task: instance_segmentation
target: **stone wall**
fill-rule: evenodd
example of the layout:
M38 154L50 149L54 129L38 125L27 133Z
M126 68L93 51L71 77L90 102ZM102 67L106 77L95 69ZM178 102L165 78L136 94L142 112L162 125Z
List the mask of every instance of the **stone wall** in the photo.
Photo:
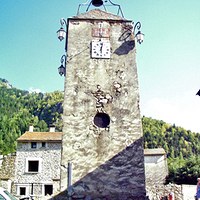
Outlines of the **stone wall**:
M31 193L33 183L33 194L38 195L42 195L44 184L52 184L53 186L54 193L57 193L60 189L60 185L58 185L58 181L60 180L60 173L61 151L61 142L54 142L52 143L48 142L46 143L46 147L41 147L43 146L38 144L41 148L35 149L30 149L31 143L22 143L18 142L18 143L15 166L16 166L16 171L15 175L14 184L15 194L17 194L19 190L18 191L18 187L22 186L26 187L28 191L28 195L32 194ZM27 160L38 160L39 162L39 172L35 173L31 173L26 171L27 165Z
M139 94L137 70L135 53L136 53L132 22L128 20L120 18L120 20L112 19L112 14L96 10L84 14L84 19L81 16L69 19L68 30L67 59L64 103L63 124L64 122L63 133L61 175L61 190L67 189L68 181L68 163L72 163L72 174L71 183L74 189L74 196L79 195L90 198L96 198L119 199L138 198L137 195L145 198L145 186L144 163L142 135L142 127L139 104ZM104 28L110 30L109 38L102 38L102 41L110 41L111 47L111 59L99 59L91 58L91 44L92 40L101 40L92 36L92 32L93 28L99 28L99 23ZM94 120L105 121L100 116L106 117L108 124L104 127L99 126ZM107 19L101 19L102 16Z
M0 187L2 187L6 189L10 192L12 192L11 189L11 183L14 178L15 174L15 161L16 157L15 154L9 154L5 156L4 156L1 161L0 176Z
M149 200L168 200L169 198L169 194L172 193L173 193L175 198L174 200L182 200L184 199L182 190L182 186L180 185L173 184L163 185L165 184L156 185L152 184L151 186L146 186L147 196L148 194Z

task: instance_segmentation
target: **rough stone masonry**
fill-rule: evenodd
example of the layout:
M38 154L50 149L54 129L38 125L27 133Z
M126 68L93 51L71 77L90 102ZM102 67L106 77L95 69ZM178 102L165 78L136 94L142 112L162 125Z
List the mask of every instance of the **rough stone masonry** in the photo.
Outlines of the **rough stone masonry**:
M133 33L133 25L132 21L120 17L97 9L93 10L68 19L67 42L67 59L65 83L65 89L63 123L64 123L63 132L61 172L61 190L73 199L121 199L146 199L145 184L144 162L142 134L142 127L139 104L139 96L138 81L136 61L136 54L135 39ZM91 53L91 44L93 40L98 41L106 41L110 42L110 58L92 58ZM98 28L102 30L109 30L106 36L91 34ZM68 168L68 163L72 164L70 174Z

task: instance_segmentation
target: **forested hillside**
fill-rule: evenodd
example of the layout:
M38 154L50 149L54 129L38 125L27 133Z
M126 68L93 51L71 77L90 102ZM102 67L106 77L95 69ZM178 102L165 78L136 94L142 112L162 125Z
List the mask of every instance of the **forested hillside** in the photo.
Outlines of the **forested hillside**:
M15 152L16 146L16 139L22 134L27 131L30 123L34 123L34 131L48 131L49 124L55 124L57 130L61 130L62 126L61 119L62 112L63 92L57 91L50 93L31 93L13 87L4 79L0 79L0 132L0 152L4 154L11 153Z
M144 141L144 147L147 148L154 148L163 147L167 153L169 157L173 158L177 157L182 158L186 158L189 156L194 155L198 155L200 152L200 134L198 133L191 132L190 130L186 131L184 128L180 127L176 127L174 123L174 125L170 125L166 123L161 120L161 121L149 118L143 117L142 121L143 125Z
M57 91L50 93L32 93L12 87L7 80L0 78L0 153L5 154L16 152L16 139L28 129L30 123L34 123L34 131L48 131L50 123L56 125L56 131L62 131L62 122L61 118L63 110L62 108L63 96L63 92ZM144 139L144 148L156 148L163 147L167 153L169 170L170 175L168 180L177 183L187 183L196 182L196 177L200 175L200 169L199 171L200 161L199 157L200 149L200 134L192 132L183 128L167 124L161 120L157 120L145 117L143 117L142 120Z
M160 147L164 148L167 154L168 160L169 176L166 182L173 182L179 184L196 184L197 177L200 177L200 134L189 131L191 130L186 131L183 127L176 127L174 123L174 125L170 125L162 121L144 117L142 119L144 139L144 148L158 148Z

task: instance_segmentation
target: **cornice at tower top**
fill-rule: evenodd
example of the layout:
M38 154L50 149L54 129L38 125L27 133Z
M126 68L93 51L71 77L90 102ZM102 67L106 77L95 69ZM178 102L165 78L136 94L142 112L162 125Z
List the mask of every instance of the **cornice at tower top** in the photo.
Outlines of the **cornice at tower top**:
M117 15L110 13L99 9L95 9L90 11L89 11L78 15L71 18L69 19L92 19L107 20L112 20L127 21L132 21L127 19L126 19Z

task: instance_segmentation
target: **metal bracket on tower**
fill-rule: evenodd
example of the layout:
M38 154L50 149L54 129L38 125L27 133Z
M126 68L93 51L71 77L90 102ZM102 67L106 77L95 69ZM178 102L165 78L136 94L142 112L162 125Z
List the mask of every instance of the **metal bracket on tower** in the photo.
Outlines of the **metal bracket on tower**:
M94 7L98 7L103 6L105 11L107 12L107 11L106 7L109 6L117 6L118 8L117 16L118 15L121 13L121 15L124 19L124 16L120 5L112 3L111 0L106 0L102 1L104 0L86 0L86 2L82 4L79 4L78 11L77 10L77 15L79 15L80 7L83 6L88 6L86 10L87 13L91 5L96 6ZM88 3L90 1L89 5Z

